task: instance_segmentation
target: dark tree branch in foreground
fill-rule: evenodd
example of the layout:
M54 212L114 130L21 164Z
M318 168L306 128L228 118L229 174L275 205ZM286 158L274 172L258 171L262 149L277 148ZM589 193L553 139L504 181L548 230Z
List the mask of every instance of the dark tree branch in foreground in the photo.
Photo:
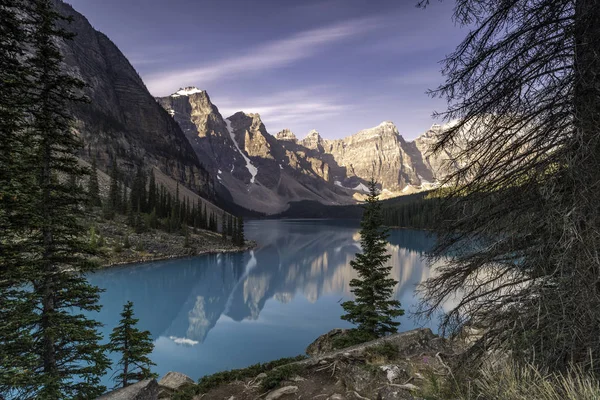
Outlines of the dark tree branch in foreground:
M444 60L445 83L430 94L448 99L448 111L437 115L452 122L451 127L440 134L431 150L433 154L449 154L447 168L452 171L439 194L443 199L439 240L430 260L443 266L421 288L425 298L421 311L422 315L431 316L457 294L461 300L442 320L445 330L458 331L466 324L484 326L486 333L479 343L479 349L498 348L513 350L516 355L552 368L566 368L571 362L587 366L600 357L600 211L600 23L600 5L595 0L456 0L454 18L458 24L467 25L472 29L455 51Z

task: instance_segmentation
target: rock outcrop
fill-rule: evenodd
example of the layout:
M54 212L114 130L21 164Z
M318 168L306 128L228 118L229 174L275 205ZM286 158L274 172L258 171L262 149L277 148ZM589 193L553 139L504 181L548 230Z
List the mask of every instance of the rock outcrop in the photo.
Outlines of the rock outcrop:
M133 384L129 386L112 391L97 398L99 400L157 400L159 397L159 385L155 379L148 379Z
M348 348L322 353L332 339L344 333L344 330L337 329L317 338L319 354L308 359L281 366L265 373L241 381L227 382L213 388L202 394L203 398L215 398L242 400L261 398L272 399L305 399L350 400L378 399L385 400L401 399L406 400L434 397L429 391L430 380L434 380L438 386L448 377L448 367L445 361L453 356L453 350L450 342L433 334L429 329L418 329L389 336ZM241 370L233 375L244 376L246 370ZM266 391L264 385L266 381L271 382ZM271 386L273 382L278 383L276 387Z
M148 169L155 167L173 179L206 197L214 197L214 184L179 125L154 99L129 61L108 37L94 29L87 19L61 0L53 0L58 12L73 19L71 23L64 22L64 28L76 35L74 39L61 42L60 47L64 58L66 70L86 83L84 94L92 101L88 104L73 105L72 111L76 119L75 127L85 144L80 156L87 161L96 158L100 169L107 171L110 167L112 160L116 159L127 180L132 179L138 164Z
M191 378L184 374L177 372L169 371L158 383L159 390L158 395L159 398L170 398L173 393L185 386L195 383Z
M328 353L332 352L334 349L334 342L335 340L344 336L348 333L349 329L341 329L337 328L319 337L312 343L308 346L306 350L306 354L313 357L322 355Z

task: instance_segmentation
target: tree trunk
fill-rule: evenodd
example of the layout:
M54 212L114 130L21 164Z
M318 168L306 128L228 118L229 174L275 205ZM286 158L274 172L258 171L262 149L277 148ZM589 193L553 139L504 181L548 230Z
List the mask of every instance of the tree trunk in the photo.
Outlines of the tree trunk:
M575 43L574 78L574 134L566 162L568 170L564 209L567 216L564 232L567 233L565 259L563 274L571 280L573 290L579 294L578 300L586 305L584 315L572 316L578 321L573 323L585 339L596 337L600 319L600 214L597 209L600 202L600 190L598 186L600 175L600 23L600 0L576 0L575 7L574 39ZM590 358L597 358L600 354L600 339L589 340L586 344L589 350L586 354L570 354L577 362Z

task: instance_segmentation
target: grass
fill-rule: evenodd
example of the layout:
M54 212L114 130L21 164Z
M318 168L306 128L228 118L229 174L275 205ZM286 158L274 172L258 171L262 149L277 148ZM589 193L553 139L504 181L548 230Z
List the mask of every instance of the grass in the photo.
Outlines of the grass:
M419 393L420 397L429 400L455 399L460 400L593 400L600 399L600 381L592 375L577 368L565 373L550 373L539 369L532 365L519 365L509 360L505 360L492 365L488 365L477 371L471 371L471 374L458 377L451 376L441 377L433 373L425 373L426 380Z
M296 364L289 365L285 365L267 372L267 377L262 380L261 385L262 390L266 392L278 386L281 382L299 374L302 370L302 367Z
M477 398L484 398L490 400L526 400L530 399L543 400L591 400L600 399L600 383L597 378L588 373L576 368L567 373L548 373L540 370L531 365L519 366L510 362L505 362L497 366L484 368L481 372L481 377L473 381L473 391ZM471 400L476 398L471 395L463 400Z
M272 361L265 363L260 363L252 365L246 368L236 369L226 371L218 372L215 374L204 376L198 380L198 383L195 387L194 395L207 392L212 389L225 384L246 379L253 378L259 374L266 373L268 378L270 373L274 374L270 379L273 383L277 378L277 377L272 370L278 367L284 366L288 364L306 359L308 357L300 355L302 356L281 358L278 360ZM177 400L185 400L189 397L182 397Z
M379 360L385 362L393 360L397 357L398 353L398 346L386 341L382 343L375 346L370 347L366 349L366 354L369 360Z
M364 332L360 331L356 329L351 329L344 335L337 337L333 337L332 344L333 350L337 350L342 349L370 341L377 338Z

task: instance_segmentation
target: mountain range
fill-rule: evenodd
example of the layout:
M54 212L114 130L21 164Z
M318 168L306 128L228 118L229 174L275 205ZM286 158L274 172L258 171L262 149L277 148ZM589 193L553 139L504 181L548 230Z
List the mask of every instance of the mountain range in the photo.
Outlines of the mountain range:
M316 201L328 205L353 205L364 198L367 190L366 184L372 176L380 184L383 198L429 189L436 186L444 174L442 157L427 157L428 145L443 128L437 124L414 141L406 141L392 122L386 121L375 127L363 130L343 139L327 140L314 129L301 139L288 129L274 135L268 132L259 114L239 112L225 118L205 91L192 86L180 89L169 96L156 98L150 94L138 73L117 46L105 35L95 30L85 17L61 0L54 0L58 12L73 19L64 28L77 34L74 39L60 43L66 70L86 82L85 94L91 99L90 104L74 105L72 111L76 120L76 129L85 144L80 155L83 161L96 160L100 170L107 171L114 160L123 172L124 183L130 184L138 166L154 171L158 181L174 192L177 182L189 194L198 195L209 201L209 207L237 212L250 210L266 214L277 214L288 208L291 202Z
M372 176L380 184L383 197L391 197L434 188L444 174L442 157L429 157L427 153L429 145L435 136L444 128L437 124L414 141L406 141L392 122L386 121L375 127L363 130L343 139L329 140L322 137L317 130L311 130L302 140L287 128L273 135L268 132L259 114L238 112L228 117L223 116L206 91L193 87L185 87L168 96L156 98L157 102L169 113L182 129L199 158L212 176L216 176L221 188L229 192L236 203L250 209L266 213L276 213L285 210L291 202L306 200L318 201L324 204L352 204L362 199L368 190L366 185Z

